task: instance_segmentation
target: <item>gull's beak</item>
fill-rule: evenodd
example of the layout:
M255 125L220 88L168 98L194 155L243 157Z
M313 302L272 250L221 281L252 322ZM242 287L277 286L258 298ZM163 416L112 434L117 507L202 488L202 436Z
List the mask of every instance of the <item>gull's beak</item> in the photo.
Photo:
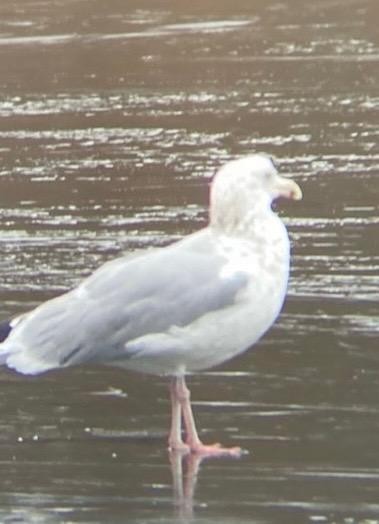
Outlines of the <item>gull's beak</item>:
M278 175L275 180L273 187L273 191L276 199L281 197L294 200L302 200L302 192L300 188L297 183L292 180L282 177Z

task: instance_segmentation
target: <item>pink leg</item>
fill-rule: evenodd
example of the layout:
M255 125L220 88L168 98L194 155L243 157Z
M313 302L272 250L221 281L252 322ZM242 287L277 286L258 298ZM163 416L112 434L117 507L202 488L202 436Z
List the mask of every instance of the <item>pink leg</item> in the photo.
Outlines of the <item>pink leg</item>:
M220 444L204 445L199 438L196 427L190 401L190 392L185 383L184 377L174 377L171 387L172 411L172 423L169 441L170 449L180 449L184 450L186 448L193 453L205 456L226 456L239 457L241 454L241 448L237 447L229 448L223 448ZM182 441L181 435L180 420L182 414L186 433L186 443Z
M170 386L171 406L171 427L168 441L170 450L173 451L189 452L190 450L188 445L183 442L181 431L182 413L182 409L180 401L178 397L176 383L176 379L174 378Z

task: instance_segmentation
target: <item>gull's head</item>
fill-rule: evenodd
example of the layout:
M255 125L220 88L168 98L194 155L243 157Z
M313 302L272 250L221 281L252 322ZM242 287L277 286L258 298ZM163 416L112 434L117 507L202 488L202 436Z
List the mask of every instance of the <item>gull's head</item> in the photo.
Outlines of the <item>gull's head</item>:
M222 225L229 221L231 228L235 227L249 216L257 216L263 213L271 212L271 205L273 201L280 198L299 200L303 197L300 187L292 180L279 175L270 157L264 154L254 154L226 163L216 174L211 185L211 223Z

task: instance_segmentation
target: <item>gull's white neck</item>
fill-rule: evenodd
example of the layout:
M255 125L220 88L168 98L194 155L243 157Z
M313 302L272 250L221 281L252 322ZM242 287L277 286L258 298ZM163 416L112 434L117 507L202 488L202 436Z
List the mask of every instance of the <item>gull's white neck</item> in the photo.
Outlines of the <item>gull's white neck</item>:
M259 228L262 223L273 219L277 219L271 208L271 202L269 196L263 193L255 195L257 197L252 199L250 194L240 194L237 199L233 193L225 192L221 193L211 193L210 220L210 225L213 229L225 234L235 234L247 232L254 229Z

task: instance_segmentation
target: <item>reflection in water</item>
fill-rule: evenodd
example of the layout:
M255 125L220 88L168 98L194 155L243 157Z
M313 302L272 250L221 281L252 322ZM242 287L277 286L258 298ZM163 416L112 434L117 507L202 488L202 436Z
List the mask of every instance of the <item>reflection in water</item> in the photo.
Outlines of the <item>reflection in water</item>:
M169 457L172 475L173 499L174 505L177 511L177 516L181 521L190 522L196 521L196 516L194 512L194 504L195 492L201 465L203 461L209 462L218 459L202 456L198 454L169 451ZM238 461L240 458L229 456L225 461Z
M200 466L202 461L202 457L196 454L192 454L169 451L169 457L171 466L173 487L174 503L178 509L178 515L179 517L188 519L193 517L193 507L195 490Z

